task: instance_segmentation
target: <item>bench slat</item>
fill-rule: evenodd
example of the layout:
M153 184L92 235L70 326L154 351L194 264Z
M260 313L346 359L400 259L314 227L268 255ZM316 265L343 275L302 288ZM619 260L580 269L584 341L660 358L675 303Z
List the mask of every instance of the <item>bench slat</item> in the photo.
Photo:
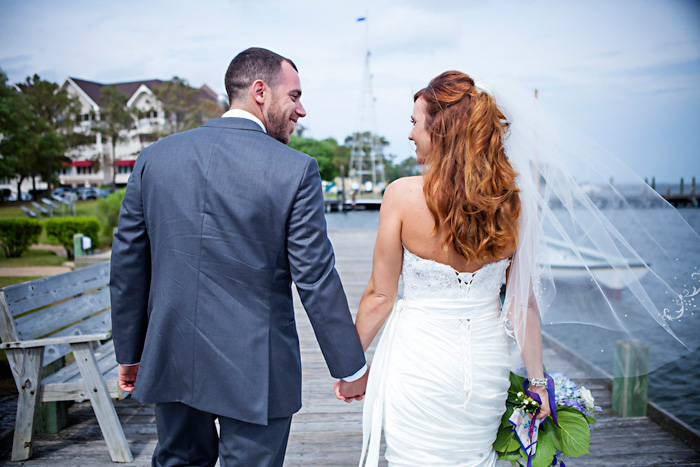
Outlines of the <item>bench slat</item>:
M89 343L99 341L103 341L111 338L111 332L104 332L96 334L83 334L58 337L51 337L33 340L18 341L0 344L0 349L27 349L39 347L45 347L51 345L83 343Z
M100 310L104 310L110 306L109 288L105 287L92 293L82 295L54 306L48 307L15 319L15 324L20 340L30 340L38 338L76 322L82 320Z
M58 337L76 335L81 335L96 334L102 332L110 332L112 327L111 324L111 310L106 310L99 314L61 331L51 337ZM44 359L44 366L52 362L71 352L70 344L62 344L58 345L50 345L45 348Z
M84 382L72 382L70 383L63 383L53 384L42 388L39 398L41 402L76 401L81 401L90 400ZM116 380L105 380L110 397L114 399L121 399L121 392L118 387L118 384Z
M104 262L73 271L24 283L6 287L4 293L8 307L12 316L16 316L31 310L45 306L74 296L89 290L104 286L109 283L110 263Z

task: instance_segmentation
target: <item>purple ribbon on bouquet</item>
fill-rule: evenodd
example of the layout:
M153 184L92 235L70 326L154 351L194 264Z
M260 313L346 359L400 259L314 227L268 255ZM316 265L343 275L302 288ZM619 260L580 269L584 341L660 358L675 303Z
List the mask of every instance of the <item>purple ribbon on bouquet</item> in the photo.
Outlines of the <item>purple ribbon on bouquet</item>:
M544 373L547 380L548 399L552 417L556 425L559 426L558 424L556 412L555 391L554 382L550 375ZM529 437L532 438L535 425L534 421L539 413L541 404L542 402L540 396L536 393L528 389L529 385L529 379L525 379L523 383L523 390L526 395L536 401L539 405L532 417L533 422L530 426ZM532 456L528 451L528 462L527 467L532 467Z

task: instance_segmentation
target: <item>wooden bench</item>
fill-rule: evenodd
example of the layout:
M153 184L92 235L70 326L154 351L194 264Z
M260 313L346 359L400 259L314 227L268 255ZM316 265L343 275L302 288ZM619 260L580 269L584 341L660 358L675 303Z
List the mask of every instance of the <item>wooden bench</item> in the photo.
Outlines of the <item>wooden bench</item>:
M27 217L34 218L38 217L37 216L37 214L33 211L24 206L21 206L21 209Z
M113 462L131 462L133 458L111 399L123 397L117 385L117 366L113 343L110 339L111 323L109 288L109 261L66 273L7 287L0 291L0 337L3 342L0 346L7 354L19 394L11 461L25 460L31 457L38 402L90 400ZM41 368L72 352L76 361L40 381Z

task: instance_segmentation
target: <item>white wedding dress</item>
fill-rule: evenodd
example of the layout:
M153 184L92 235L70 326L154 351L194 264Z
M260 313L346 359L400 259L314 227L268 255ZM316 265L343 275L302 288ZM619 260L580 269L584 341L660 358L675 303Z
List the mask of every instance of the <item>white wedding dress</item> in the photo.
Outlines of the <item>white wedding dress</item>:
M403 298L398 300L387 321L373 358L365 401L363 419L363 461L370 467L378 464L380 433L383 427L387 448L385 456L390 466L494 466L497 458L492 446L504 411L509 381L510 357L501 312L499 293L505 271L510 263L508 259L488 264L473 273L461 273L447 265L420 258L404 248L402 274L404 286Z

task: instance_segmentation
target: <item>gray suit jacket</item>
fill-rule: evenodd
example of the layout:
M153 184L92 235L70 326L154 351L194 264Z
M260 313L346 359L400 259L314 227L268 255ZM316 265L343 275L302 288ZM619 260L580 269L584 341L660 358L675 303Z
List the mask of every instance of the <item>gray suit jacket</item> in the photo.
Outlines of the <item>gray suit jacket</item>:
M301 408L301 366L290 284L295 282L331 374L337 379L357 372L366 362L334 263L334 253L327 237L320 179L316 160L282 144L265 134L253 121L237 118L218 118L197 129L170 136L146 148L138 158L127 186L112 250L111 287L113 334L118 363L141 363L133 396L143 402L182 402L197 409L257 424L267 424L267 419L292 415Z

